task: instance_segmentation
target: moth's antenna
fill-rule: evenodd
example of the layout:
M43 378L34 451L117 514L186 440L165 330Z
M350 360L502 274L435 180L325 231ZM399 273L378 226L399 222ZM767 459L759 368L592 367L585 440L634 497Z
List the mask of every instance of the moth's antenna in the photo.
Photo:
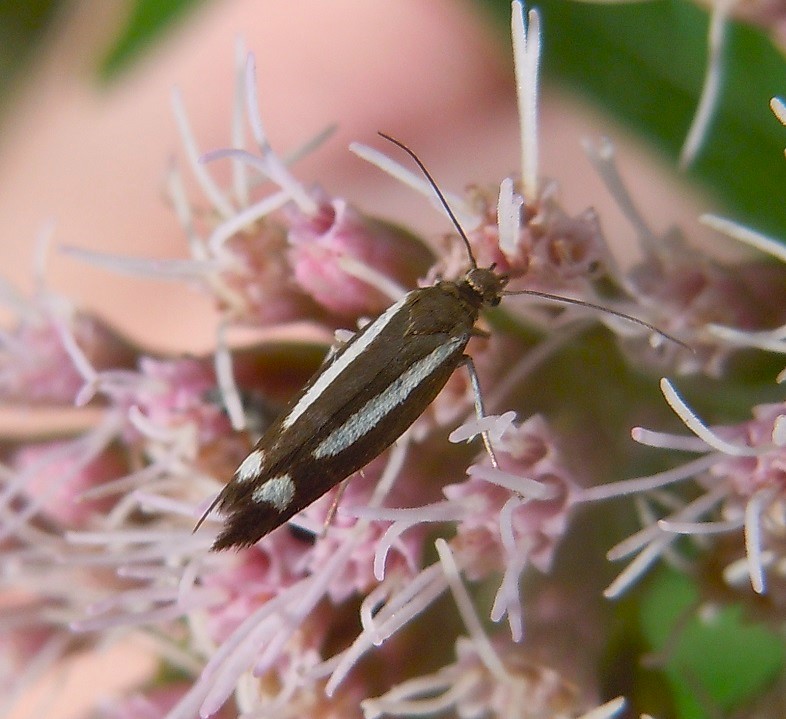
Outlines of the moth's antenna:
M504 291L500 293L505 296L520 295L532 296L557 303L575 305L597 310L639 325L695 354L694 348L674 336L639 318L605 306L584 300L576 299L534 290L519 290L517 291Z
M477 263L473 254L469 240L466 234L432 175L414 151L400 141L382 132L377 132L380 136L394 144L403 150L412 158L424 175L435 192L442 206L451 220L458 233L465 245L473 269L477 269Z
M696 352L691 346L651 324L641 319L601 305L583 300L575 299L533 290L521 290L519 291L505 291L500 293L504 295L527 295L559 303L587 307L628 321L641 326L662 337L694 353ZM459 222L430 172L414 151L400 141L382 132L377 132L380 136L402 149L412 158L424 175L435 192L439 200L458 232L466 247L473 269L477 269L477 263L472 252L468 237Z

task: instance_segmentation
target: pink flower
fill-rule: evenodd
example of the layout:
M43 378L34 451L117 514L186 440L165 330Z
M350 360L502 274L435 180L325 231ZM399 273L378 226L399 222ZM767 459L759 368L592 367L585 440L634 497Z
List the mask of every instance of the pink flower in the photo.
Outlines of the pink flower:
M654 233L645 217L639 214L616 165L614 148L610 141L604 140L597 145L585 144L589 157L614 198L630 220L644 259L625 272L610 263L611 279L622 291L622 300L615 303L613 307L645 321L685 344L680 344L629 323L623 328L616 322L606 322L613 330L616 324L622 347L635 362L660 369L672 369L680 374L703 373L714 377L722 374L726 361L743 342L717 330L719 325L739 327L738 332L750 334L786 320L783 308L786 297L786 269L759 262L724 263L691 247L678 229L674 227L660 237ZM733 223L704 215L704 223L770 254L785 258L782 252L778 255L775 241L767 242Z
M675 242L671 246L668 256L650 256L629 273L628 280L637 302L647 310L646 318L665 332L686 340L694 351L689 354L685 349L671 343L660 343L657 354L640 338L622 343L624 348L655 367L675 367L679 373L702 371L714 376L721 375L725 362L736 348L708 330L712 325L726 325L750 332L763 329L786 321L783 308L786 302L786 271L781 267L773 267L757 261L726 267Z
M322 200L317 211L309 215L292 212L288 235L291 248L289 255L295 277L300 286L321 305L340 317L374 316L382 312L401 292L401 288L412 288L419 276L424 275L431 261L431 255L425 246L411 236L379 221L363 217L343 200L335 199L331 201Z
M115 502L108 498L89 499L90 491L126 474L128 470L126 457L117 449L105 448L97 453L80 454L78 443L60 441L33 445L25 445L15 452L12 464L14 470L25 478L20 495L26 497L29 503L38 507L38 516L45 521L53 521L59 526L73 528L86 526L93 515L107 512Z
M101 719L164 719L186 692L189 684L180 682L161 687L149 688L122 698L104 702L104 706L98 715ZM215 715L216 719L231 719L234 715L228 710L219 712Z
M306 576L304 558L312 550L309 542L294 537L288 530L273 534L265 544L230 556L227 561L202 573L199 580L203 586L220 592L221 601L207 609L206 629L211 641L218 645L225 641L250 615L285 589L294 585Z
M461 543L464 533L472 538L473 543L477 542L476 532L482 530L490 535L492 543L497 545L495 553L505 565L505 556L510 560L524 550L529 561L541 571L548 572L557 544L566 530L576 482L561 462L553 434L542 417L533 416L520 425L512 427L494 444L500 467L492 468L489 457L484 457L482 463L469 468L470 479L458 484L447 485L443 490L448 500L473 503L475 509L458 526L457 543ZM521 497L515 498L515 478L522 478ZM535 501L524 499L534 490ZM482 568L483 559L477 568L485 572L490 570Z
M469 235L478 264L485 267L495 263L498 270L521 282L511 284L511 289L529 288L558 292L562 288L581 287L581 282L587 282L603 272L605 261L609 255L596 213L591 208L572 218L563 210L558 201L556 184L552 182L545 185L535 200L525 203L524 198L515 191L514 183L504 182L497 196L490 196L479 192L470 200L477 213L478 224ZM506 226L498 212L500 208L505 209L512 224Z
M742 529L746 559L742 565L727 568L726 581L738 583L742 566L754 590L759 593L765 593L765 569L771 565L777 572L778 549L784 530L781 511L786 483L786 460L784 432L786 425L786 406L781 404L754 407L754 420L735 426L709 427L690 410L665 378L661 386L668 403L697 437L683 437L636 428L632 434L638 441L658 447L698 453L698 458L661 473L583 490L577 497L578 501L586 502L633 494L658 491L652 504L647 504L642 514L650 524L609 551L609 559L635 557L605 592L608 597L617 596L631 586L650 566L667 553L679 535L705 536L717 534L738 534ZM690 502L664 493L661 488L695 478L703 493ZM655 511L659 505L672 512L659 520ZM706 515L711 517L706 521L700 521Z
M97 368L118 368L132 366L137 353L128 343L99 319L89 314L74 311L63 304L57 311L32 305L13 330L3 333L0 355L0 395L6 402L30 404L72 405L81 385L79 373L71 361L65 342L74 342Z
M452 710L460 716L477 716L490 711L499 716L524 713L528 716L576 716L585 709L595 705L596 691L578 688L576 680L546 665L538 655L538 648L526 648L501 635L493 641L487 636L460 575L460 568L447 543L439 538L436 547L440 560L439 566L469 635L456 640L456 662L430 675L420 676L395 686L382 696L364 701L362 706L367 719L374 719L384 714L407 716ZM596 719L616 716L626 703L618 698L601 706L597 706L584 716ZM526 697L526 707L522 707L522 697Z
M447 197L469 236L470 253L456 241L436 264L422 241L359 212L349 202L299 181L290 165L309 145L286 155L274 152L258 112L253 57L239 51L231 149L201 155L178 97L174 102L186 159L203 198L193 201L177 168L169 174L168 194L188 242L190 258L156 261L73 253L120 271L186 280L211 294L221 313L212 357L158 357L128 349L97 321L46 298L7 337L1 375L12 399L41 388L35 402L75 400L88 431L54 441L10 445L0 472L0 535L5 540L1 575L20 599L7 608L4 690L29 663L37 672L76 647L97 647L119 634L139 632L156 643L164 681L106 709L109 718L190 719L238 714L249 719L433 713L613 717L623 710L623 699L601 703L597 659L609 640L580 589L556 596L561 580L551 572L577 504L634 492L644 528L610 551L612 559L637 555L606 593L616 597L660 557L681 560L671 549L677 535L730 534L746 553L724 571L728 583L739 582L741 562L756 592L765 591L764 577L783 574L786 404L760 405L746 424L711 428L697 418L664 382L666 398L695 436L688 438L636 430L639 441L700 457L665 473L583 490L569 466L580 466L581 447L564 445L554 423L521 401L523 423L503 404L520 400L531 388L521 383L539 363L556 356L556 349L586 327L586 315L608 305L604 320L632 355L684 371L720 372L724 358L738 346L784 349L779 269L757 284L759 266L728 267L693 254L671 235L657 237L631 212L645 258L631 273L618 269L591 208L572 216L539 174L537 132L539 16L514 1L512 29L521 121L520 179L503 179L497 193L471 189L468 198ZM249 452L255 429L243 433L251 400L278 409L323 350L300 342L328 337L336 325L358 325L420 281L461 277L474 262L509 274L513 292L564 291L585 307L534 309L511 297L476 327L469 350L478 377L459 368L435 403L383 455L251 547L235 552L209 551L222 519L204 511L242 461L239 481L254 481L266 458ZM313 452L309 466L318 482L325 453L336 458L354 442L353 431L371 431L408 397L406 382L433 380L441 369L436 360L416 379L408 372L348 422L342 449ZM227 337L235 328L266 330L259 343L235 349ZM435 188L391 161L360 150L410 184ZM491 621L509 625L489 639L475 605L480 597ZM295 410L319 414L320 380ZM688 500L664 488L693 479L700 495ZM231 163L231 182L216 181L210 161ZM599 152L593 158L609 180L616 179L610 158ZM700 352L658 337L660 324ZM579 418L580 402L569 402L559 420ZM284 330L297 341L290 346L268 340ZM631 204L621 184L612 182L624 207ZM292 474L272 486L311 480ZM533 336L548 329L556 332L537 344ZM247 149L241 120L247 123L252 142ZM449 346L455 331L439 329Z
M381 484L382 476L396 460L395 451L390 458L376 459L365 468L362 476L352 478L346 485L338 512L327 529L324 528L324 520L335 498L333 491L313 504L302 513L302 523L318 534L325 533L316 542L307 559L306 567L310 573L318 573L321 567L349 541L353 542L353 550L331 581L328 590L329 598L336 604L349 600L352 596L365 596L377 586L378 580L374 572L374 559L379 547L380 539L387 527L381 522L360 522L352 516L353 507L365 508L372 501L375 489ZM423 532L414 531L393 547L388 561L389 571L411 574L419 567L424 538ZM396 486L387 496L387 501L395 501L403 492L412 491L411 487ZM411 480L411 474L405 478Z
M561 465L550 433L541 418L533 417L519 427L513 426L510 415L504 418L488 417L453 434L454 441L484 431L497 424L492 440L499 453L500 468L480 464L470 467L471 479L444 487L445 501L405 509L361 508L349 511L362 518L394 522L378 543L374 562L375 574L382 584L369 596L374 598L376 613L373 618L368 614L362 630L333 672L328 688L336 687L356 661L375 644L379 644L424 610L448 588L437 565L427 566L414 577L400 568L385 566L388 553L412 527L421 526L421 531L430 524L454 523L455 535L450 542L461 572L472 581L484 581L497 572L502 573L491 614L493 621L499 621L507 616L513 638L518 642L523 636L523 616L519 593L519 579L529 564L547 570L553 551L567 524L568 499L574 481Z
M226 291L216 296L223 309L238 317L238 321L254 326L264 326L319 316L318 307L293 280L288 257L288 247L285 228L276 222L260 222L252 231L239 232L228 239L224 245L224 252L233 259L220 274L221 282Z
M220 406L208 396L217 387L213 368L205 362L191 359L165 360L144 357L140 359L140 382L137 390L129 399L150 422L162 428L175 428L191 424L198 433L196 440L199 445L206 445L230 433L230 427L228 419Z
M493 647L498 663L489 666L479 648L468 638L460 636L455 647L456 661L431 674L398 684L381 696L364 700L362 704L366 719L374 719L387 715L400 717L415 716L450 711L461 717L475 717L490 714L494 716L562 717L606 719L619 715L624 706L624 701L617 699L600 706L583 696L575 683L555 670L538 662L530 650L505 638L498 638Z

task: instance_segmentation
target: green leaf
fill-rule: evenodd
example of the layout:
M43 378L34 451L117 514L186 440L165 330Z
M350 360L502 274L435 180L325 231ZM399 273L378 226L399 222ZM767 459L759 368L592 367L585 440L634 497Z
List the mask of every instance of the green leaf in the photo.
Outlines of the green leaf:
M128 19L111 49L101 63L99 69L99 75L102 81L111 81L120 73L125 70L159 39L166 31L170 30L185 18L187 14L203 3L205 0L134 0L128 15Z
M706 63L708 16L704 10L684 0L658 0L654 2L598 4L560 0L545 0L529 5L541 9L544 44L543 68L546 78L574 89L622 121L669 158L676 160L699 100ZM711 190L719 205L712 208L763 231L786 238L786 204L782 200L786 179L786 162L783 154L786 132L767 107L771 96L785 93L786 61L763 32L734 22L729 29L725 76L718 111L709 133L709 139L689 175ZM505 0L491 4L500 21L509 26L510 3Z
M680 717L710 717L708 703L725 713L744 706L767 688L783 668L785 652L782 640L765 626L744 619L742 605L720 606L704 619L698 616L698 592L689 578L668 570L660 570L653 577L640 605L641 631L645 640L655 652L665 651L664 673L671 687Z
M10 105L7 98L18 81L24 78L24 71L37 52L46 47L46 39L56 21L67 9L65 0L1 0L0 5L0 114Z

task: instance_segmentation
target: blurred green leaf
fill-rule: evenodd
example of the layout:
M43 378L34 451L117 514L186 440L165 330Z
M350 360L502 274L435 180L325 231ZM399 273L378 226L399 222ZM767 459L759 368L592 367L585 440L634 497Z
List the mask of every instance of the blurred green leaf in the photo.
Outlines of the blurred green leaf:
M654 574L640 605L641 631L646 642L656 651L665 651L664 672L672 689L675 702L683 719L709 717L707 701L724 713L746 705L752 698L766 690L783 667L785 651L782 639L764 626L744 619L741 605L720 607L710 618L701 619L697 616L698 594L690 578L662 568Z
M0 0L0 108L8 106L7 97L14 83L43 44L47 32L59 14L67 4L64 0Z
M656 0L652 2L599 4L561 0L543 0L529 4L541 10L544 44L543 69L547 77L583 95L629 126L672 160L676 160L698 103L706 62L708 16L704 10L685 0ZM782 189L786 184L786 162L783 155L786 131L769 111L768 102L773 95L783 94L786 87L786 61L763 32L734 22L729 28L726 72L717 114L710 130L709 139L690 174L711 190L719 202L715 209L763 231L786 238L786 204L782 199ZM501 23L509 24L510 3L506 0L478 3L484 8L492 8Z
M127 68L147 49L167 31L171 29L199 5L203 4L206 0L133 0L127 21L114 44L99 66L99 75L103 81L110 81Z

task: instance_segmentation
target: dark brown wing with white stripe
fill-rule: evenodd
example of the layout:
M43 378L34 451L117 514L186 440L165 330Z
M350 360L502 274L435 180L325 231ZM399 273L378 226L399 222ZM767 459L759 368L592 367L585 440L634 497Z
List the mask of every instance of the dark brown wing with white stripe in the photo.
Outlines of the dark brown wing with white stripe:
M225 527L214 544L215 549L252 544L324 494L330 488L371 461L398 438L430 404L460 362L478 314L479 302L468 303L455 283L443 283L411 292L356 335L310 382L262 438L217 499L219 509L227 516Z

